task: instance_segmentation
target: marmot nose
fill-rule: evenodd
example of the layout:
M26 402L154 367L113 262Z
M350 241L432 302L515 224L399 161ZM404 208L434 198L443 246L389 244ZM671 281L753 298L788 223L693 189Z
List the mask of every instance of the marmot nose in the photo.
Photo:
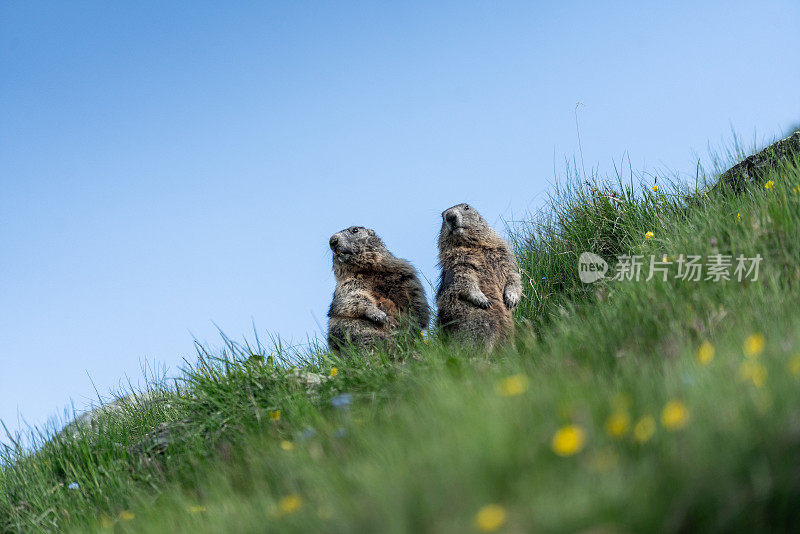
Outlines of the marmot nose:
M455 213L451 212L447 212L445 215L445 220L448 222L452 223L456 221L457 217Z
M339 238L336 236L332 236L329 242L330 246L332 249L336 247L339 241Z

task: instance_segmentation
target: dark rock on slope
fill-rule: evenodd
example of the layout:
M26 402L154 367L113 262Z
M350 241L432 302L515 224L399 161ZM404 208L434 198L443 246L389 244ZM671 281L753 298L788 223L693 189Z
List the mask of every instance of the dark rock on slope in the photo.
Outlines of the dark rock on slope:
M776 142L748 157L722 174L714 189L718 190L731 191L737 194L742 193L753 183L760 182L768 172L778 166L784 165L800 158L800 131L795 131L792 135Z

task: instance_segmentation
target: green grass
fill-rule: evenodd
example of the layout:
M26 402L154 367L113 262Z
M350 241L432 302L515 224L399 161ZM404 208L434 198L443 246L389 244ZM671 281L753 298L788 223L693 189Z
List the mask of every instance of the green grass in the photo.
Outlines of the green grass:
M515 227L512 238L523 271L526 295L517 313L518 335L514 344L488 356L436 339L406 341L396 349L403 361L352 354L340 359L315 346L301 353L226 340L226 349L217 354L198 346L198 361L187 366L175 382L153 381L163 400L137 404L105 421L99 431L76 437L41 435L35 452L15 447L4 450L0 478L0 531L229 532L300 531L349 532L466 532L479 530L475 515L486 505L498 504L505 513L498 532L795 531L800 521L800 293L800 172L796 166L774 171L774 187L727 199L661 183L658 193L648 183L607 185L574 181L554 194L550 211ZM607 281L589 286L577 280L577 256L590 250L611 259L618 254L668 255L715 253L763 257L758 282ZM163 454L141 455L135 449L142 436L168 421L179 421ZM584 436L572 455L557 455L552 441L559 429L572 427ZM754 333L765 337L763 353L747 357L742 344ZM670 401L685 409L672 427L661 418ZM708 339L715 349L711 362L699 363L697 349ZM328 377L308 387L294 368ZM606 424L612 415L622 422L619 435L610 435Z

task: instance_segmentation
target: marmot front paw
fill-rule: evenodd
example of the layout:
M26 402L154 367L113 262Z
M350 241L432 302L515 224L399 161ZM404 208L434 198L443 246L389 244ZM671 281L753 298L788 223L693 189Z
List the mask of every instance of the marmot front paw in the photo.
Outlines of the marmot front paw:
M519 302L521 297L520 293L516 290L509 288L507 288L504 293L504 303L508 309L513 309L517 306Z
M485 294L481 293L480 294L471 296L470 301L477 307L483 309L487 309L491 307L491 302Z

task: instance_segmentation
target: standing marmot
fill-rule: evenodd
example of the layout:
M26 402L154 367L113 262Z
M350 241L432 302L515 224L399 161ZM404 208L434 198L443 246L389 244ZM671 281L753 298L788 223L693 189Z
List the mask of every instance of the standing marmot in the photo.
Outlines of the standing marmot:
M442 271L437 295L438 321L445 333L473 341L490 351L498 342L509 338L514 329L511 311L519 302L522 292L521 279L514 256L509 246L486 222L477 211L466 204L459 204L442 213L443 222L439 238L439 261Z
M423 287L413 266L407 261L393 256L373 230L355 226L332 235L329 242L333 255L333 270L337 283L328 315L329 319L328 344L333 351L349 344L370 347L390 338L402 329L417 332L428 326L429 310Z

